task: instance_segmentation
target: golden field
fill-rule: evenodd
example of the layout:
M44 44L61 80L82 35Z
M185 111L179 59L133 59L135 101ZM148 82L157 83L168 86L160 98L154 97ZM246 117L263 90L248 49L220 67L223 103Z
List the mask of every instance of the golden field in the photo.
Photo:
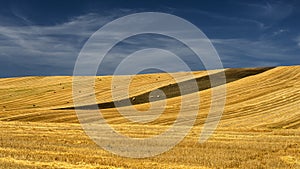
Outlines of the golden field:
M98 146L86 135L78 121L75 111L72 96L72 77L64 76L4 78L0 79L0 168L116 168L300 168L300 66L287 66L267 69L262 71L258 68L230 69L225 70L228 82L226 86L226 103L223 115L216 131L204 144L198 142L201 131L210 107L211 90L203 80L207 80L207 72L193 72L194 78L199 79L200 91L180 96L175 95L166 100L166 105L163 113L157 120L144 124L132 122L120 115L115 107L103 108L101 112L106 120L116 131L131 137L150 137L161 133L170 127L176 119L182 101L188 101L196 96L200 96L200 109L193 110L194 105L190 105L192 111L198 111L198 115L194 126L185 139L172 149L160 155L147 158L137 159L122 157L103 150ZM129 87L129 97L143 98L145 93L158 89L174 92L169 88L177 82L168 74L161 73L134 76ZM95 78L95 91L97 104L112 103L111 91L120 92L119 99L126 99L121 91L127 90L127 86L115 86L111 84L112 76L100 76ZM147 102L141 102L133 106L142 113L136 116L143 115L143 111L148 110L151 105ZM186 72L175 73L180 82L188 81ZM91 95L82 89L82 100ZM117 81L121 82L129 76L116 76ZM209 73L217 73L223 70L217 70ZM126 112L128 107L120 107ZM87 115L87 119L93 120L93 118Z

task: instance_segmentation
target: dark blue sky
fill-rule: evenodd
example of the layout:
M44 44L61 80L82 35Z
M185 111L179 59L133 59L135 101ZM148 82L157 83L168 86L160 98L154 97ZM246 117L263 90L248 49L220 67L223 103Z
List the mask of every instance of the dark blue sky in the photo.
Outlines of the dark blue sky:
M223 63L224 67L255 67L264 66L295 65L300 64L299 54L300 50L300 1L295 0L269 1L235 1L231 0L217 1L178 1L174 0L158 1L101 1L45 1L25 1L0 1L0 77L6 77L40 75L72 75L75 62L80 50L88 38L103 25L119 17L138 12L164 12L179 16L191 22L203 31L213 43L218 52ZM141 45L151 48L151 43L149 36L142 36L127 40L128 42L141 41L134 49L140 49ZM111 55L104 67L100 68L100 74L110 74L117 63ZM198 62L190 59L188 53L185 58L193 70L201 69ZM134 48L125 42L118 47ZM156 36L153 36L153 43L157 44ZM170 42L176 46L175 42Z

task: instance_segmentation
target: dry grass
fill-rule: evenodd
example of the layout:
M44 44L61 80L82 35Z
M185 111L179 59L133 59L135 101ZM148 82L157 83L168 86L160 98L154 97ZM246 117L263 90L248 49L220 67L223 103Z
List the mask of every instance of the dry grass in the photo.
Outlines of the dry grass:
M123 158L105 151L100 148L86 136L78 123L74 110L55 110L53 109L73 106L72 97L72 77L32 77L0 79L0 168L300 168L300 65L291 67L278 67L256 75L243 78L227 84L227 99L224 114L217 130L209 140L202 144L198 143L199 135L210 106L210 89L180 97L171 98L167 100L167 106L162 116L153 122L141 125L122 118L114 108L101 110L107 121L117 130L131 137L148 137L160 133L169 127L175 120L181 101L188 101L196 95L201 95L201 107L194 127L183 141L171 150L155 157L140 159ZM154 89L174 83L174 79L166 74L156 74L152 75L141 75L134 77L130 87L130 96L135 96ZM117 91L125 88L121 86L111 86L111 77L97 77L96 82L97 99L99 103L111 101L111 88ZM145 110L149 109L149 103L134 106L139 110ZM206 72L194 72L196 77L206 76ZM185 81L185 73L179 73L178 76ZM123 78L128 78L123 76L118 78L121 82ZM246 70L238 69L237 73Z

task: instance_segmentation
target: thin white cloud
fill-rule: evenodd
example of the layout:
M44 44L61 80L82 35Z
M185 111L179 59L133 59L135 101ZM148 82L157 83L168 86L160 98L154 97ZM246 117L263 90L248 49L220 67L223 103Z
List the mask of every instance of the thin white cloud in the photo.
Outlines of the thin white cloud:
M92 33L111 20L116 15L101 16L93 13L73 18L65 23L49 26L39 26L35 25L21 26L18 25L14 26L0 26L0 44L1 58L7 57L11 57L10 61L17 63L24 63L31 62L31 64L43 64L47 63L60 65L62 66L71 60L74 62L74 60L77 56L83 43Z
M299 48L300 46L300 37L299 35L296 39L295 37L295 41L297 44Z
M114 13L107 15L101 15L92 13L73 18L64 23L48 26L40 26L36 25L20 26L6 25L0 24L0 56L1 62L8 62L23 65L55 65L62 68L67 68L71 72L79 52L85 40L102 26L122 14ZM296 58L289 48L276 45L270 41L264 40L230 39L213 39L212 42L216 47L225 66L226 67L241 67L264 66L274 66L280 64L283 60ZM185 50L166 39L160 37L156 37L165 48L175 51L182 56L186 54ZM219 15L211 15L214 17L254 24L263 27L263 24L254 20L250 20L239 18L224 18ZM115 53L114 57L107 59L107 64L105 68L110 69L112 64L116 61L115 58L121 57L123 52L130 49L121 49L123 50ZM107 36L110 37L118 37L118 32L111 30ZM138 46L142 44L137 41L127 41L126 43ZM148 45L154 41L150 39L143 39ZM300 48L300 36L295 40ZM284 33L285 29L281 29L276 34ZM194 40L192 35L190 41ZM189 34L183 31L182 34ZM193 62L194 60L189 61Z
M236 39L213 39L212 42L216 47L225 65L230 65L236 67L247 66L251 67L260 66L276 66L281 64L287 61L291 62L292 60L296 60L297 56L294 54L296 53L294 48L284 47L267 40L258 40Z
M267 19L273 20L277 20L276 21L284 19L290 15L291 15L294 9L293 5L290 4L285 1L280 1L266 2L262 1L264 2L256 3L241 3L251 8L251 11L255 12L257 16Z
M227 16L213 12L201 10L195 9L191 9L185 10L181 9L180 11L188 12L194 15L203 15L209 18L212 18L227 22L239 23L246 24L254 25L258 27L259 28L263 29L265 28L265 24L264 23L257 20L242 17L232 16Z
M274 32L273 31L273 36L277 36L284 33L289 32L289 30L287 29L280 29L278 30Z

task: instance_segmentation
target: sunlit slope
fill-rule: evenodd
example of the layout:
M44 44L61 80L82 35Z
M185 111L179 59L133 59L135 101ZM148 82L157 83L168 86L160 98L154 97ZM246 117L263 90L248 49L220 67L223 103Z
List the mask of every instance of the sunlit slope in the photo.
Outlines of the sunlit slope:
M252 127L275 128L299 128L300 122L300 103L300 66L292 66L288 67L278 67L250 76L245 77L227 84L226 104L220 126L225 127ZM72 77L26 77L24 78L16 78L0 79L0 120L5 121L33 121L56 122L77 122L77 118L75 114L74 110L56 110L56 108L72 107ZM207 89L202 91L182 96L167 99L167 106L165 108L164 114L153 123L158 124L172 124L176 118L177 113L180 107L180 102L192 99L199 95L201 99L200 110L193 110L192 107L190 111L199 111L198 116L197 124L203 124L210 107L210 98L211 90ZM130 88L130 96L136 96L176 82L170 75L162 74L139 75L133 78ZM126 89L122 86L111 86L111 76L96 77L96 87L95 87L98 103L111 101L111 88L117 91ZM114 108L102 110L111 123L117 124L130 122L120 116ZM134 105L139 110L147 110L149 107L149 103ZM226 78L230 78L244 71L249 71L249 69L233 69L237 71ZM202 77L207 75L207 72L196 72L194 77ZM178 73L181 77L182 81L188 80L184 73ZM120 80L127 77L121 75ZM123 107L124 111L126 111L127 107Z
M11 78L6 78L0 79L0 120L10 121L15 120L25 121L66 122L77 122L77 118L74 111L64 110L66 111L53 110L53 109L73 106L72 91L72 77L68 76L50 76L48 77L33 77ZM163 73L158 74L144 75L133 76L129 90L129 96L137 95L146 92L151 91L171 83L176 83L175 79L170 75ZM112 85L112 77L110 76L95 77L95 88L97 100L97 103L108 102L112 100L111 93L112 87L118 95L118 91L127 90L128 86L116 86ZM176 77L178 77L179 81L183 81L188 80L186 76L187 73L176 73ZM208 75L207 72L193 72L195 78ZM122 79L131 77L125 76L118 76L116 81L122 81ZM83 88L83 100L85 95L89 95L93 93L86 93ZM126 96L120 96L120 98L124 98ZM218 71L211 71L213 72L219 72Z
M169 151L157 156L143 159L124 158L113 154L100 148L87 136L78 123L76 113L71 109L60 109L74 106L72 99L72 77L32 77L0 79L0 168L64 168L68 169L81 168L212 168L300 168L300 128L299 123L300 115L300 66L274 68L262 72L258 69L232 69L231 73L227 73L227 79L234 79L226 85L226 106L221 120L217 129L205 143L198 142L201 131L210 107L211 88L205 89L198 92L190 93L183 96L175 96L166 100L166 106L156 107L164 110L163 114L157 119L152 122L144 124L137 124L122 117L115 108L100 109L106 120L117 131L134 138L143 137L148 137L159 134L169 128L176 118L182 101L188 103L200 95L200 109L195 109L195 105L190 104L189 109L183 113L188 117L190 111L198 111L196 124L183 140ZM130 87L130 97L141 95L150 91L168 86L176 81L166 74L138 75L133 80ZM111 77L97 77L95 89L98 103L111 102L111 88L117 91L126 89L121 86L111 86ZM149 103L135 104L134 107L141 111L137 116L143 116L145 111L151 107ZM207 72L195 72L195 78L201 78L206 76ZM179 73L182 82L189 80L185 73ZM129 106L120 108L123 111L130 111ZM87 114L85 119L94 120L91 115ZM123 76L116 79L122 81ZM255 72L250 76L250 71ZM168 140L160 140L164 142ZM157 146L161 146L158 142Z
M65 107L72 104L72 77L68 76L50 76L48 77L33 77L11 78L6 78L0 79L0 106L5 110L19 110L36 108L34 109ZM130 85L130 89L129 93L131 97L138 94L153 90L167 84L173 83L177 82L170 75L163 73L158 74L144 75L138 75L133 77ZM114 89L116 93L122 90L127 90L127 86L115 86L111 85L112 77L110 76L95 77L95 88L97 99L99 103L104 102L111 101L111 90ZM188 80L186 77L186 73L175 73L180 81ZM194 72L195 78L207 75L207 72ZM116 82L120 81L131 77L125 76L118 76ZM82 90L83 95L88 95L92 93L85 93L84 89Z
M294 66L292 67L278 67L253 76L246 77L234 82L228 83L226 89L226 103L224 112L221 120L220 127L240 127L251 128L256 127L279 128L300 128L300 66ZM211 99L210 100L211 90L200 91L201 101L197 124L203 124L206 116L209 111ZM179 98L173 98L168 101L175 107L183 100L188 101L196 97L192 94L183 97L180 101ZM170 122L170 120L165 120L166 122Z
M226 103L223 115L219 127L234 128L291 128L296 129L300 128L300 66L292 66L290 67L278 67L253 76L246 77L236 81L227 84L226 91ZM199 109L197 124L203 124L209 111L211 100L210 98L211 94L211 89L179 97L172 98L168 100L168 105L165 112L167 112L165 116L156 122L157 123L172 124L176 117L173 112L179 111L180 102L184 101L188 102L196 97L200 93L200 111ZM139 109L143 109L143 107L147 107L146 104L137 106ZM192 107L195 105L189 105ZM195 111L192 108L191 111Z

